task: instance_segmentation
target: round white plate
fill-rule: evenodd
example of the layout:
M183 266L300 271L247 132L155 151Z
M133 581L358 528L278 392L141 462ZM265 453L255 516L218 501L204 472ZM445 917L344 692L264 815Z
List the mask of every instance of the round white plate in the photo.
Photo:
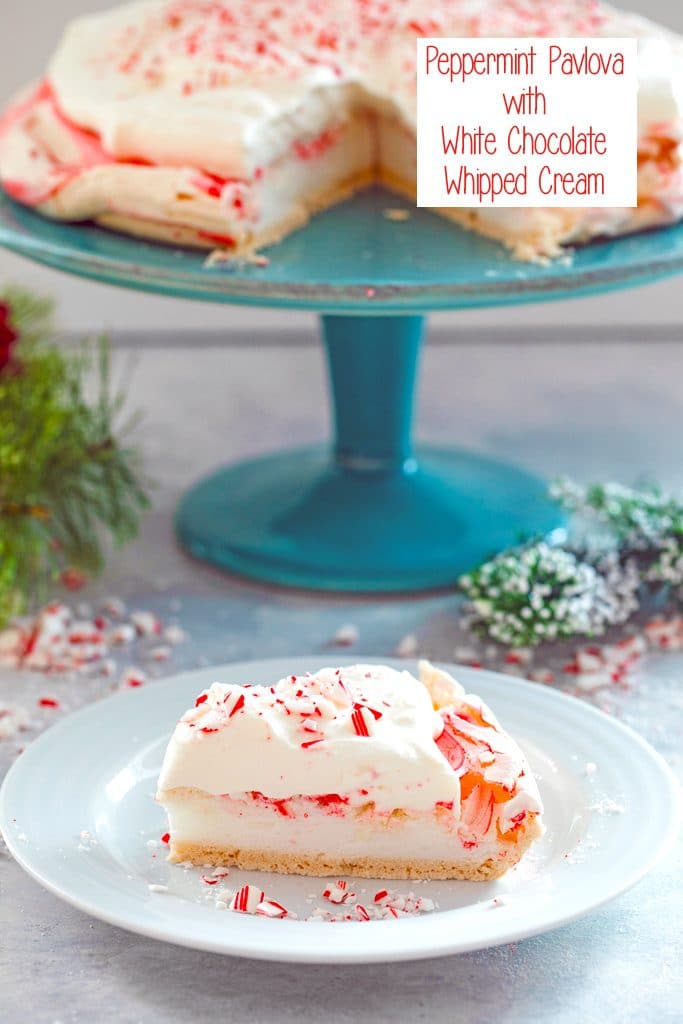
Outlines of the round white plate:
M200 881L201 870L168 865L159 838L166 830L164 813L152 799L165 746L178 717L210 682L272 682L285 675L320 668L321 656L235 664L187 673L101 701L67 717L32 743L13 765L0 792L0 828L13 855L37 881L81 910L114 924L148 936L186 946L240 956L283 961L352 963L420 958L467 951L515 940L564 924L610 900L638 881L671 846L677 827L677 788L663 760L634 732L587 705L548 688L482 670L452 668L467 688L481 695L525 749L545 800L547 832L515 869L496 882L392 882L390 887L434 898L439 908L431 913L386 921L332 923L253 917L215 908L215 888ZM321 899L323 880L233 870L226 881L233 889L249 879L303 919L316 905L333 909ZM351 887L370 901L379 885L361 879ZM167 891L150 891L149 884L167 886ZM409 662L390 662L398 667L413 668Z

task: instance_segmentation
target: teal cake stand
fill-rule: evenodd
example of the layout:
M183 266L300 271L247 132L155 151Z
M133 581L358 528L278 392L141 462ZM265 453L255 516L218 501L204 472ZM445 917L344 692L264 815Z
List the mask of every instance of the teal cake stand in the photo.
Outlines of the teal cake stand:
M194 556L251 578L292 586L357 592L421 590L452 585L459 575L499 549L527 537L548 535L561 526L559 512L547 501L545 483L522 468L456 448L414 447L411 432L414 386L427 311L520 303L584 295L644 283L683 270L683 226L590 245L577 251L572 260L537 266L512 261L497 245L463 231L378 189L370 190L316 218L310 225L268 250L268 266L222 264L207 269L204 254L141 242L88 225L65 225L51 222L0 195L0 244L50 266L112 284L193 299L318 311L328 361L334 425L334 445L285 451L223 468L191 487L176 511L176 531L181 544ZM408 219L387 216L387 210L406 209Z

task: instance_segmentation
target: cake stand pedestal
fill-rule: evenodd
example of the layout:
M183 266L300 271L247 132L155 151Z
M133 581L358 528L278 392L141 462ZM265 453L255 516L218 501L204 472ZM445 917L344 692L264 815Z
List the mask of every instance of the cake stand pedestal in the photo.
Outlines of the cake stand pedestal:
M315 447L280 453L222 469L192 488L181 501L176 518L179 539L196 556L252 577L307 587L357 591L422 589L454 582L459 574L522 535L544 534L559 524L557 512L547 503L543 481L513 466L457 449L413 448L411 433L413 392L424 322L421 316L321 316L321 329L329 366L334 416L334 449Z
M254 579L307 588L363 592L420 590L452 585L458 576L501 548L532 536L544 536L561 527L561 513L547 500L545 482L518 467L455 448L413 447L411 431L414 387L426 311L564 298L642 283L683 270L683 226L584 247L572 259L540 267L513 262L496 246L376 188L330 210L268 252L268 267L233 264L206 267L204 254L137 241L91 226L52 223L0 195L0 244L46 264L101 281L165 294L224 302L314 310L319 313L331 384L334 436L332 450L316 447L287 451L225 467L195 485L181 500L175 520L179 542L194 556ZM404 209L406 220L391 212Z

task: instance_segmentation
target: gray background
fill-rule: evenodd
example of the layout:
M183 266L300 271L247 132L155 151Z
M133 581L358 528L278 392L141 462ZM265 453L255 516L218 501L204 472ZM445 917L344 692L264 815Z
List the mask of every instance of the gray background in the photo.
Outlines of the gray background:
M59 295L62 324L67 328L86 330L147 327L163 329L169 324L191 330L208 327L230 330L261 327L305 327L312 319L305 313L284 313L218 307L131 293L123 301L113 288L62 277L0 251L0 282L9 279L24 282ZM64 23L78 13L113 5L107 0L0 0L0 104L29 80L41 73L58 39ZM628 294L586 299L560 304L544 304L518 308L515 312L515 323L553 326L556 322L582 324L605 323L671 323L679 320L679 286L674 282L665 282ZM678 0L624 0L622 5L683 31L683 4ZM508 323L509 313L502 309L475 311L457 314L457 324L483 326ZM454 326L456 318L445 314L434 318L439 322Z

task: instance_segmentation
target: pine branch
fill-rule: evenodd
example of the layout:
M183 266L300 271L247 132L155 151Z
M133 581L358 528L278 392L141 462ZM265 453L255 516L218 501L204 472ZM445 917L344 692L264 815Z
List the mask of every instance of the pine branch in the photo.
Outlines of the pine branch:
M92 572L101 570L111 543L121 545L137 533L140 513L149 504L135 451L121 444L119 423L124 397L111 390L109 348L103 337L74 351L60 350L52 341L50 304L13 288L0 295L0 306L9 307L12 328L20 337L11 347L11 360L0 367L0 621L43 595L47 586L68 566ZM98 388L94 401L86 398L85 380L95 373Z

